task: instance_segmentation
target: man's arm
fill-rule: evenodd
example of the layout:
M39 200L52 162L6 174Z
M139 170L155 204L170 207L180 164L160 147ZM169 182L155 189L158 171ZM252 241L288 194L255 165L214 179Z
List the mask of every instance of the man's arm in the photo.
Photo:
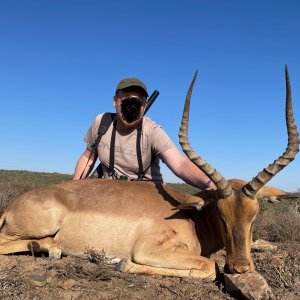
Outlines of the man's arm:
M98 156L97 151L92 152L88 149L86 149L81 156L78 161L76 165L75 171L74 173L73 180L83 179L87 177L89 175L93 168L95 163ZM82 177L80 179L80 177L82 173Z
M215 186L210 180L199 168L180 152L177 148L174 147L169 149L160 155L161 158L166 164L173 173L187 183L198 188L203 189Z

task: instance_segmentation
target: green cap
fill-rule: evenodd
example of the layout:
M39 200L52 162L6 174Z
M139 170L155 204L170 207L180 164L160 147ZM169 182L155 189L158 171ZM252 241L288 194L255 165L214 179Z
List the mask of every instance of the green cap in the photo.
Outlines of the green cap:
M148 97L147 88L145 84L137 78L124 78L126 79L122 79L117 86L116 91L116 93L120 90L135 86L141 88L144 92L147 97Z

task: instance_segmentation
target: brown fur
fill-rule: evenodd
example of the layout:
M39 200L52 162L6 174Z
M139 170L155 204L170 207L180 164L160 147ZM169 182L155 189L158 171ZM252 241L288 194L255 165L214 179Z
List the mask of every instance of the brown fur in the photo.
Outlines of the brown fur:
M238 196L233 196L227 199L219 199L218 192L213 190L203 191L192 197L177 191L169 186L147 182L131 182L104 180L82 180L55 185L26 193L12 203L4 212L0 220L2 227L0 235L0 254L29 251L32 245L37 249L49 251L50 257L59 258L61 253L82 256L88 247L100 251L104 248L107 255L124 259L120 265L123 271L176 276L189 276L215 279L215 263L206 257L225 245L227 253L227 264L230 271L242 272L254 269L250 253L251 230L250 225L258 211L258 202ZM191 198L203 205L202 211L174 210L179 203L189 203ZM246 182L232 179L230 183L236 190ZM278 189L265 188L269 196L272 191L277 195Z

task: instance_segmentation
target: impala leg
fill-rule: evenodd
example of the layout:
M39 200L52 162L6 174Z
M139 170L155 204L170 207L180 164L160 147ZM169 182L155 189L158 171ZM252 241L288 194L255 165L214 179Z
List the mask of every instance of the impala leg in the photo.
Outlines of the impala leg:
M215 265L213 269L209 271L210 270L192 269L174 269L159 267L155 267L147 265L136 264L129 260L122 260L119 264L120 271L127 273L135 273L153 275L173 276L176 277L184 277L197 278L202 279L215 280L217 276L217 271Z
M215 262L205 257L198 256L188 251L185 246L171 244L164 247L147 247L143 246L133 253L132 261L126 260L121 261L120 266L120 270L124 272L134 273L153 274L168 276L198 278L215 280L217 276L217 266Z
M19 252L29 252L27 251L36 252L48 252L50 258L59 259L61 256L62 251L58 243L52 238L48 237L40 239L19 239L18 237L6 235L7 234L0 233L0 254L9 254Z

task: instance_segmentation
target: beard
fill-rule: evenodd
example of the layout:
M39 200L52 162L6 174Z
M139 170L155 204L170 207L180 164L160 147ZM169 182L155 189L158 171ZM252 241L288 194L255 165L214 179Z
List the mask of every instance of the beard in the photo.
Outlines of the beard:
M136 97L128 97L124 99L123 99L121 103L121 111L122 117L126 122L131 123L132 123L139 119L141 115L141 109L143 102L142 100Z

